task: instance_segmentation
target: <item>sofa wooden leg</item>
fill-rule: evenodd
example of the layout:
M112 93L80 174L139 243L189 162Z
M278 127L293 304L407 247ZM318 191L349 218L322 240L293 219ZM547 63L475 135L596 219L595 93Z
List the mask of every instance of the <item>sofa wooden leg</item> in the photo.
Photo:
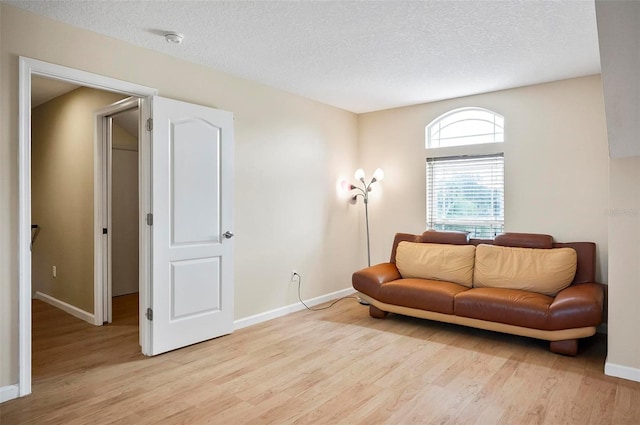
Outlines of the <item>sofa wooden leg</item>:
M369 305L369 312L371 317L381 319L385 319L388 314L389 313L379 309L373 305Z
M570 356L576 356L578 351L578 339L567 339L569 340L553 341L550 342L550 350L555 353Z

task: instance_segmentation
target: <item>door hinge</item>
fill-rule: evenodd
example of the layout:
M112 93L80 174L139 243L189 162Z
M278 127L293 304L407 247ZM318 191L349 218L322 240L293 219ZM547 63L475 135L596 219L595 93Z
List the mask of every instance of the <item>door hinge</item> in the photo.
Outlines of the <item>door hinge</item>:
M103 228L102 230L102 234L107 234L108 232L107 228Z
M151 321L153 320L153 310L151 308L147 308L146 313L145 315L148 320Z
M149 213L146 216L146 222L149 226L153 225L153 214Z
M153 129L153 120L152 118L148 118L146 127L147 131L152 131Z

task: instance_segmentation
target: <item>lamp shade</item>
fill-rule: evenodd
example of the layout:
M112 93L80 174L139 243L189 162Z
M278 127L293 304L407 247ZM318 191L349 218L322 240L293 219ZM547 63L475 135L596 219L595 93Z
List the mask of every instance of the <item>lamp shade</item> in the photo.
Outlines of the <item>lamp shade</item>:
M365 176L364 170L361 168L360 168L356 170L354 174L354 178L357 180L363 180Z
M377 168L374 173L373 175L373 179L374 179L377 181L381 181L384 177L384 173L382 169L381 168Z

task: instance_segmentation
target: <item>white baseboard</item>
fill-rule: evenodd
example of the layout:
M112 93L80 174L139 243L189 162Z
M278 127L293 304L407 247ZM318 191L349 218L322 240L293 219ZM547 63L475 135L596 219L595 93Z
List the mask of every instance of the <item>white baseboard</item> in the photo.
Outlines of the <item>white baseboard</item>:
M640 369L630 367L611 363L608 361L605 362L605 375L621 378L638 382L640 382Z
M295 312L306 309L300 302L293 304L244 318L240 319L234 321L234 330L238 330L250 326L283 316ZM304 302L310 307L314 306L339 298L350 295L355 293L354 288L350 287L345 289L334 292L308 300Z
M8 386L0 387L0 403L14 399L18 397L19 393L19 386L17 385L10 385Z
M95 326L94 318L94 314L85 311L81 309L59 300L49 295L37 291L34 298L42 301L64 311L69 314L73 316L89 323Z

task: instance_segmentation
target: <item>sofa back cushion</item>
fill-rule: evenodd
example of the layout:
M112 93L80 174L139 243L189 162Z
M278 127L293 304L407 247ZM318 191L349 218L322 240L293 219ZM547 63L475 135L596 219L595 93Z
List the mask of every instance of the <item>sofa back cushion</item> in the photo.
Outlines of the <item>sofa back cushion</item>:
M439 280L457 283L472 288L475 254L475 246L469 245L458 245L422 243L416 243L403 241L398 244L395 261L399 272L403 278L417 278Z
M520 233L511 233L507 232L496 236L492 244L495 245L511 247L534 248L553 248L553 236L542 234Z
M453 231L444 231L428 230L422 233L420 242L427 243L434 243L456 245L465 245L469 244L469 232Z
M399 243L404 241L409 242L414 242L418 243L422 241L421 235L417 235L404 233L396 233L393 244L392 249L390 260L391 264L396 262L396 254Z
M577 259L576 251L571 248L541 249L497 246L481 244L476 247L476 253L473 283L473 287L489 287L515 289L537 292L554 297L559 291L569 286L573 280L576 271Z
M595 243L589 242L569 242L567 243L554 243L554 248L571 248L575 250L577 254L577 265L576 274L572 283L572 284L589 283L596 282L596 247Z

